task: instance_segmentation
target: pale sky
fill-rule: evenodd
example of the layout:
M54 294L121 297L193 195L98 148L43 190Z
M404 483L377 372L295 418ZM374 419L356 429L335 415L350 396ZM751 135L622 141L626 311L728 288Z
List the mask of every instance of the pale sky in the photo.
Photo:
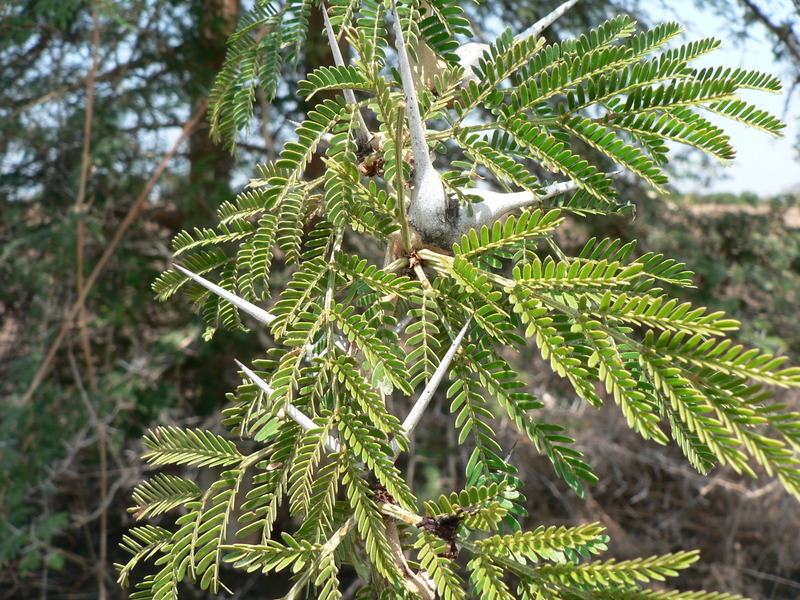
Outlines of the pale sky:
M800 90L796 93L786 110L786 92L796 74L789 65L775 63L763 26L754 25L751 39L747 40L746 47L728 40L721 20L708 11L699 12L691 0L672 0L668 9L648 4L647 9L655 21L679 21L687 28L681 40L686 41L712 36L722 40L723 48L691 64L699 66L727 66L766 71L776 75L784 82L784 93L780 95L768 93L752 93L742 98L781 118L786 125L783 138L777 139L763 132L726 119L715 120L731 137L737 156L730 166L720 169L728 177L714 180L708 187L690 182L677 186L684 192L733 192L751 191L761 196L769 196L800 187L800 160L794 147L800 134Z

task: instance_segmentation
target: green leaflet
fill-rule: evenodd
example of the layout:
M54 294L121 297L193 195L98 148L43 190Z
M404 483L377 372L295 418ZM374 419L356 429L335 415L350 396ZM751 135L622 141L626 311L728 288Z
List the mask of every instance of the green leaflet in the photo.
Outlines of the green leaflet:
M304 42L308 24L308 16L312 3L307 0L293 2L295 10L287 11L278 0L269 0L257 3L243 18L237 31L231 36L224 66L217 79L210 95L209 120L212 126L211 133L213 140L225 140L225 147L235 151L239 131L249 127L253 110L256 82L260 82L268 98L272 99L277 90L283 61L293 62L298 59L300 49Z

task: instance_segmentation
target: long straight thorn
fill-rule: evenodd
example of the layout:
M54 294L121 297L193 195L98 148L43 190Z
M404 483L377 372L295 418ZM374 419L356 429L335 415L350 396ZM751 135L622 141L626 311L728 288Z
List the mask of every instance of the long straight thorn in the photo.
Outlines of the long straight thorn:
M301 411L288 402L285 411L288 416L303 429L307 431L320 427ZM234 359L235 362L256 385L269 396L273 393L273 389L260 377L239 361ZM340 443L334 437L329 435L326 441L326 448L333 453L338 453L341 448Z
M175 264L174 267L201 285L261 322L270 325L277 317L265 310L239 297L234 294L179 265Z
M400 65L400 73L407 104L407 114L414 164L414 186L407 212L409 220L416 228L426 242L441 245L447 238L449 227L448 221L450 202L445 190L441 176L434 168L429 152L409 59L395 0L392 0L396 44Z
M330 21L325 3L321 1L320 5L323 15L327 36L334 60L337 67L344 67L345 65L343 56ZM366 145L370 141L371 136L360 110L356 109L358 121L358 126L356 130L356 135L357 139L361 145ZM346 101L352 106L356 106L357 102L353 90L349 89L342 89Z
M470 317L459 332L428 383L422 392L406 418L402 425L404 431L407 437L418 424L422 416L448 369L460 346L471 322L472 317ZM399 444L395 438L391 443L391 447L396 455L400 452L400 448Z
M515 192L499 192L483 189L472 189L468 191L469 195L481 198L481 202L472 202L471 207L471 212L461 214L453 227L453 238L458 240L462 236L468 234L471 229L478 229L482 226L490 226L498 219L513 210L539 204L544 200L579 189L581 186L580 182L570 180L549 185L537 194L529 191ZM617 175L622 171L616 171L605 174L608 178Z
M433 166L425 139L425 132L422 122L416 90L413 80L413 76L397 9L396 1L392 0L396 44L400 65L400 72L403 88L407 101L407 111L416 173L425 172L433 170Z
M562 4L550 13L535 23L531 27L514 37L515 41L519 41L529 37L538 36L549 27L575 5L580 0L568 0Z

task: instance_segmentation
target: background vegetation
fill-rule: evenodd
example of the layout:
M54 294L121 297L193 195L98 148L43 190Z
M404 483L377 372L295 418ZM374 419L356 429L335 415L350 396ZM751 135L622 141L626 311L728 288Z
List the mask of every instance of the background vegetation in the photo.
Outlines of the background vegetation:
M110 565L120 559L116 545L128 523L129 493L142 474L140 438L150 423L194 424L214 428L214 414L237 381L233 359L252 356L254 340L226 333L202 343L200 321L181 303L155 304L150 285L169 260L168 240L180 229L209 223L214 210L283 140L285 120L306 110L295 98L293 74L270 107L257 96L258 120L240 145L238 161L210 141L204 119L207 94L224 60L226 39L242 10L236 1L161 2L153 0L96 3L63 0L7 3L0 28L0 215L0 402L0 592L4 598L120 597ZM543 459L520 440L515 451L528 468L530 521L572 524L587 519L603 521L611 530L614 554L622 558L700 546L706 571L696 569L680 584L746 594L756 598L796 598L800 590L800 550L795 543L798 520L796 505L776 485L744 482L723 471L704 479L691 473L678 455L635 439L616 412L581 409L530 357L533 389L562 421L567 418L602 477L585 504L547 477ZM746 336L763 348L789 354L793 363L800 362L800 327L795 312L800 291L800 226L793 197L653 198L632 187L622 193L638 206L636 221L597 220L573 224L566 242L579 247L592 235L638 239L641 251L656 251L686 262L701 276L693 299L743 320ZM765 21L782 53L799 64L796 35L750 2L741 3L750 19ZM585 2L558 26L580 31L629 6ZM503 3L505 22L518 31L557 3ZM324 41L307 39L300 72L330 62ZM447 469L433 474L422 459L415 467L446 488L467 456L453 456ZM242 580L238 597L247 598L256 583ZM183 131L189 136L173 156L168 154ZM85 309L72 310L85 292ZM798 398L787 393L785 402L800 406Z

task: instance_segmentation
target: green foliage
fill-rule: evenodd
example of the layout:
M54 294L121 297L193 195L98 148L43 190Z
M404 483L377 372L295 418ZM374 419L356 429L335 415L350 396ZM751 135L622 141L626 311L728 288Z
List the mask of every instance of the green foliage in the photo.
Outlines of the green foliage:
M290 568L296 578L289 599L306 591L319 598L339 598L339 566L352 564L376 598L432 597L433 589L444 598L734 598L723 594L681 594L646 588L691 566L698 554L682 552L620 562L595 560L608 541L600 525L525 530L522 482L496 431L497 420L508 420L551 461L554 471L580 495L599 478L562 426L545 423L536 412L544 406L529 390L508 352L533 347L579 398L596 407L616 402L633 430L658 443L676 442L700 472L722 463L753 476L759 465L800 499L800 416L771 403L767 386L800 387L800 368L786 367L782 358L734 344L727 336L739 327L735 320L676 299L668 288L690 286L693 273L677 261L650 252L636 258L634 244L592 239L578 256L568 257L554 238L567 213L615 213L618 201L612 177L583 154L587 145L657 189L665 186L666 141L679 141L726 160L733 155L726 135L700 116L706 109L779 134L778 120L734 98L740 88L777 91L774 77L731 70L695 70L689 63L718 46L714 39L663 49L681 30L672 23L635 35L632 21L622 16L579 38L549 45L538 39L516 40L507 32L486 51L468 79L450 54L467 25L456 3L439 1L421 21L417 2L401 12L413 54L422 55L425 43L445 56L435 95L420 89L422 115L442 128L431 134L468 158L443 177L458 203L477 168L531 195L522 213L472 229L450 248L432 248L417 241L403 209L408 178L406 116L397 80L382 68L389 44L383 8L373 3L335 2L330 18L360 58L352 66L317 69L300 86L305 93L338 88L357 90L366 98L352 107L340 98L318 104L274 163L260 167L261 176L235 202L222 205L218 229L179 234L174 245L187 268L199 274L219 273L220 287L248 301L268 298L272 260L279 252L290 271L268 320L277 348L244 375L222 434L160 427L146 436L147 460L156 465L216 466L225 469L206 491L176 477L157 477L136 490L140 518L183 505L175 532L145 526L135 529L123 544L133 557L121 568L123 582L139 562L153 558L161 571L143 580L134 598L172 598L184 578L214 592L221 588L220 563L267 574ZM450 376L446 392L458 445L471 449L462 487L425 503L425 515L417 514L420 499L395 463L398 451L407 451L414 423L404 424L390 411L426 383L422 396L434 394L440 368ZM248 60L275 61L279 48L256 48L249 40L254 20L235 35L215 106L230 134L248 119L249 101L224 90L245 89L232 73ZM521 165L530 159L575 183L577 200L552 211L533 206L546 185ZM211 327L244 328L237 308L194 282L188 289ZM367 107L378 125L375 147L358 147L356 111ZM169 270L153 286L164 300L189 280ZM305 177L309 161L324 139L327 170L315 179ZM281 505L300 521L297 531L273 536ZM309 4L291 5L297 20L281 35L299 39ZM235 542L225 532L237 519L241 534L258 534L258 543ZM454 559L460 547L469 555L466 575ZM389 243L381 266L376 242ZM458 208L482 214L478 202ZM414 572L421 568L431 577L432 585ZM404 549L417 550L409 566ZM454 342L467 323L463 344ZM234 435L255 445L236 444Z
M257 86L264 90L268 99L274 98L282 75L281 68L284 61L291 63L297 62L300 47L305 40L311 1L288 3L269 0L259 0L243 19L238 29L230 38L224 66L218 76L210 97L209 119L212 126L212 139L226 139L226 147L235 148L239 131L249 127L256 95L255 90Z

